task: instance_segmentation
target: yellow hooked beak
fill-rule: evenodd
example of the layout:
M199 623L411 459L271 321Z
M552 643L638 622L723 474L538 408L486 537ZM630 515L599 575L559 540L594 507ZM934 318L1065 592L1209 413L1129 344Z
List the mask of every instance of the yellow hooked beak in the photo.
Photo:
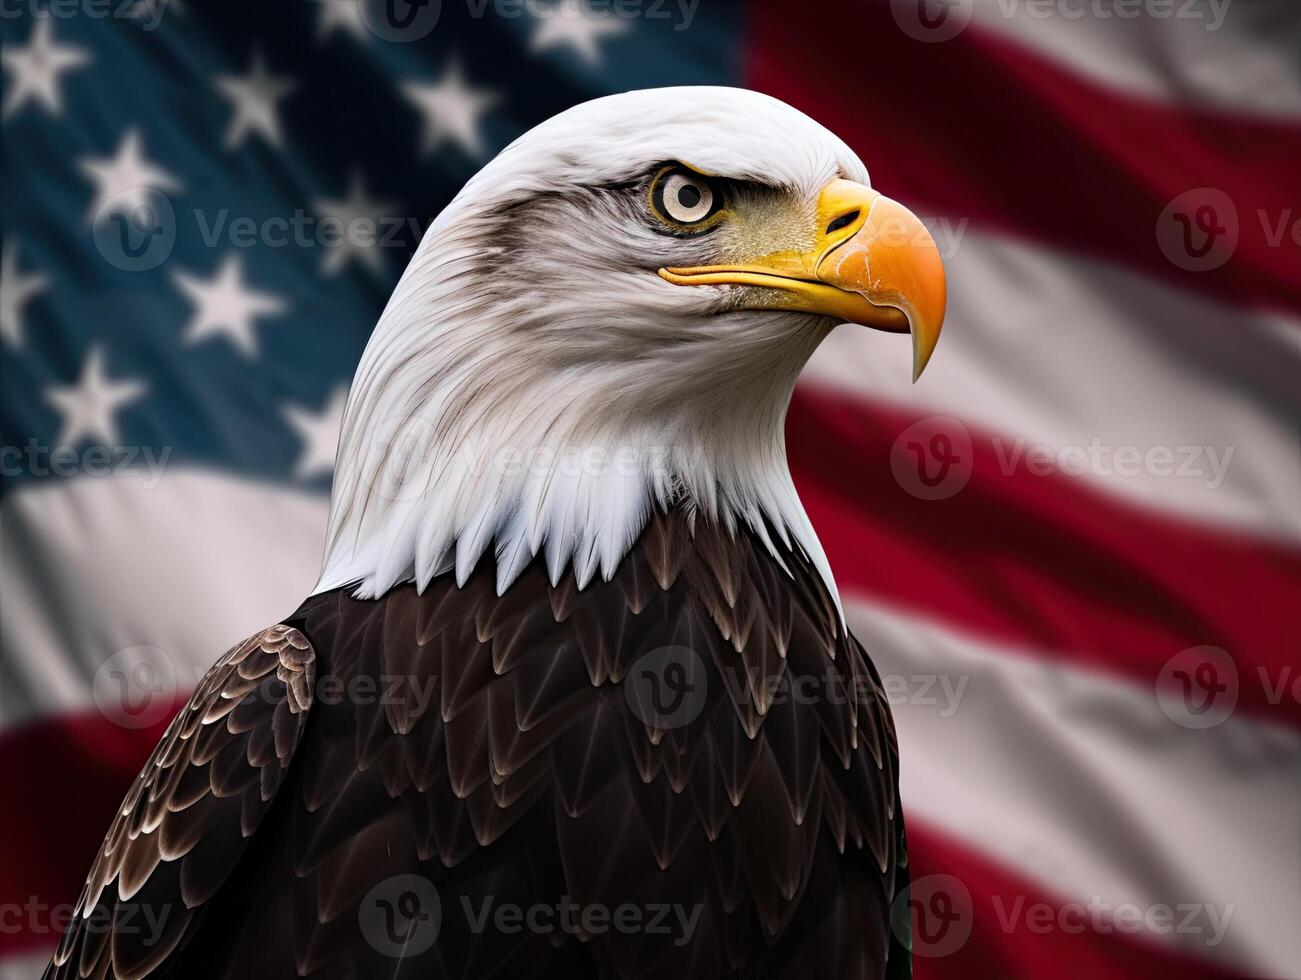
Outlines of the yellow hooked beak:
M898 203L861 184L837 178L823 188L818 203L813 247L806 251L786 251L769 254L746 264L659 269L661 278L678 285L744 285L764 288L760 299L747 305L752 308L799 311L820 314L892 332L912 332L915 380L920 377L938 341L945 312L946 288L942 259L930 233L916 216Z

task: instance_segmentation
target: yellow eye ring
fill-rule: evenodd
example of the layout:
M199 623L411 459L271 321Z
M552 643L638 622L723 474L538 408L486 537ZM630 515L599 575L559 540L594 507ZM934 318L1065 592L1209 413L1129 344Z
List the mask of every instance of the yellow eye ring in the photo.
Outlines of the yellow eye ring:
M725 193L719 182L682 165L674 164L662 168L652 180L649 192L649 208L659 221L675 231L694 233L714 226L725 217Z

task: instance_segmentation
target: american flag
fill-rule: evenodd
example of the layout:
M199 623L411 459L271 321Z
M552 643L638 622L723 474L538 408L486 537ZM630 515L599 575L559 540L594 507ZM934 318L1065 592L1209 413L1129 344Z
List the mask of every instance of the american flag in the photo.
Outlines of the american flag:
M0 978L39 976L116 804L191 684L228 645L290 613L316 580L343 397L366 337L426 223L482 163L524 129L581 100L638 87L700 83L745 85L790 101L844 137L866 161L876 186L924 215L948 263L950 310L943 343L922 382L910 387L907 345L862 329L840 328L811 362L789 413L789 452L801 493L835 569L851 624L885 676L899 730L914 882L907 898L919 977L1301 976L1301 480L1297 420L1301 342L1301 11L1294 0L843 0L813 5L717 0L337 0L268 3L147 0L8 0L0 10L3 50L0 325L3 331L0 760L6 802L0 810Z

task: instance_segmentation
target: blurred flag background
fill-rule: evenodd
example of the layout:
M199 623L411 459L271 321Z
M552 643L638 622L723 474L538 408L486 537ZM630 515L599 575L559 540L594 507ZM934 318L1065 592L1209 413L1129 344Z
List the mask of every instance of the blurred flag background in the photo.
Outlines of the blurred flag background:
M190 685L229 644L291 612L315 582L343 397L367 335L425 225L481 164L523 130L579 100L636 87L701 83L746 85L781 97L828 125L860 152L877 187L926 217L950 270L950 317L924 380L910 386L907 344L844 326L810 363L789 415L789 450L798 485L837 574L852 625L887 678L899 730L912 852L916 971L920 977L1301 976L1301 461L1301 8L1292 0L862 0L808 4L714 0L282 0L4 0L0 324L3 331L0 758L0 979L38 976L115 806Z

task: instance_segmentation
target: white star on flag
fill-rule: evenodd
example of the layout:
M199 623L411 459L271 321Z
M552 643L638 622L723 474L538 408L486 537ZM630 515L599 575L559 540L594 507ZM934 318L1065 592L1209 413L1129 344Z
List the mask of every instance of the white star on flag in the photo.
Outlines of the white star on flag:
M244 283L240 255L230 254L225 258L212 278L205 279L179 271L173 273L173 281L197 307L187 326L183 340L191 346L212 335L226 335L237 348L250 357L256 356L258 346L253 322L256 317L283 313L289 306L281 297L252 289Z
M52 17L47 16L37 20L32 29L26 46L6 45L0 53L4 69L12 73L0 112L0 118L9 118L30 100L40 104L52 115L59 116L63 113L61 77L65 72L88 65L92 60L90 54L80 47L56 44L53 39Z
M216 79L216 86L232 104L233 114L224 135L224 143L227 149L234 149L243 144L250 133L257 132L276 148L282 143L282 132L276 104L296 89L296 83L288 77L272 75L268 72L260 51L253 49L247 76L222 76Z
M103 348L96 346L89 351L76 383L69 386L52 386L45 391L47 400L64 418L56 441L59 446L74 445L84 437L89 437L102 445L113 447L119 440L114 415L122 406L142 396L148 387L137 380L110 381L105 372Z
M530 50L537 53L559 46L567 46L591 66L599 67L603 60L599 44L602 39L627 33L630 26L628 20L614 15L611 11L596 12L581 0L561 0L556 5L535 12L537 25L530 40Z
M318 413L300 406L287 405L284 409L285 417L303 440L304 445L296 467L296 475L302 479L333 471L337 448L347 397L347 386L339 386L332 393L326 403Z
M39 273L22 273L19 268L18 257L18 242L11 238L5 242L0 260L0 338L15 348L21 345L23 329L22 310L28 300L45 288L48 283L47 277Z
M361 3L365 0L321 0L318 4L317 37L322 41L337 29L341 29L359 40L366 40L370 32L362 17Z
M319 198L312 201L312 207L324 218L332 219L339 224L337 241L329 245L321 266L322 275L332 276L337 274L355 257L376 272L382 271L382 260L377 248L378 240L387 231L380 221L395 218L396 204L368 199L361 173L355 169L350 178L347 196L341 199L329 199ZM363 221L369 223L364 229L358 225Z
M110 202L112 213L128 213L146 203L148 191L153 190L162 193L181 190L183 186L179 180L162 168L152 163L144 156L140 131L134 127L126 131L114 156L110 158L84 159L79 162L80 169L96 184L94 198L88 211L87 221L106 217L109 212L101 213Z
M458 60L453 57L449 61L442 77L437 83L405 83L401 90L422 115L424 125L421 152L427 154L446 141L454 141L468 156L481 157L485 150L479 128L481 115L500 101L500 95L493 91L471 87L467 82Z

